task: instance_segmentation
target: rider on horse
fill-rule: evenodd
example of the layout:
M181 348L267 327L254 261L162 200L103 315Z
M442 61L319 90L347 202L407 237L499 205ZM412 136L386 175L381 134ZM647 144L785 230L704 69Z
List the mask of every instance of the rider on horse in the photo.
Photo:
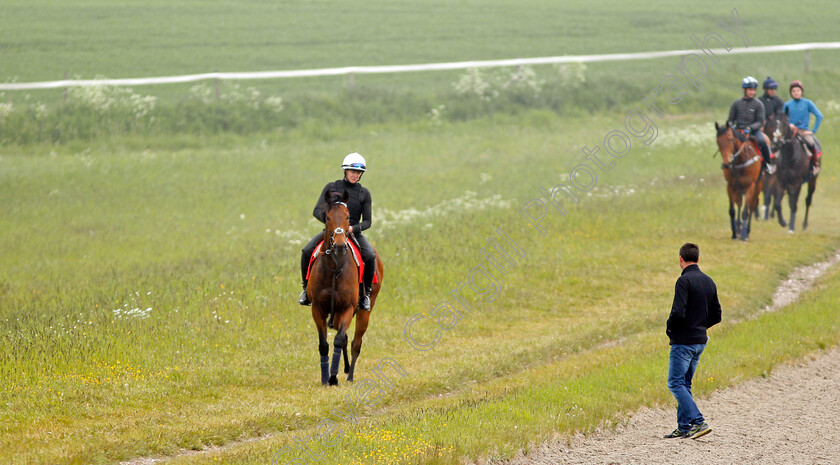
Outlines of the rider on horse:
M753 136L758 144L760 149L763 161L763 167L767 170L768 174L773 174L775 171L774 157L768 146L767 141L761 129L765 121L765 110L764 106L760 100L754 98L758 84L755 78L748 76L742 80L742 87L744 90L744 97L737 100L732 104L727 122L731 126L745 134Z
M821 144L815 135L823 118L822 114L811 100L802 97L804 90L802 83L797 80L790 83L789 89L792 99L784 104L784 110L791 124L792 129L797 128L809 149L813 155L813 175L816 176L820 170L820 163L822 154L821 149ZM812 113L816 118L813 131L809 131L810 117Z
M778 114L781 114L782 108L784 105L784 101L776 95L778 84L775 80L768 76L766 80L763 83L764 94L758 98L764 106L765 110L765 121L769 120Z
M376 267L376 256L373 248L361 232L371 227L371 193L358 182L366 169L365 159L358 153L353 152L345 157L342 166L344 173L344 178L327 184L322 191L312 215L321 222L325 224L325 214L327 207L324 199L326 193L331 191L348 194L347 207L349 214L350 231L359 247L364 265L363 283L360 287L359 307L364 310L370 310L370 296L374 274ZM315 249L324 236L323 230L317 234L302 250L301 263L301 269L303 284L303 291L298 301L302 305L310 305L311 303L307 295L307 272L310 259Z

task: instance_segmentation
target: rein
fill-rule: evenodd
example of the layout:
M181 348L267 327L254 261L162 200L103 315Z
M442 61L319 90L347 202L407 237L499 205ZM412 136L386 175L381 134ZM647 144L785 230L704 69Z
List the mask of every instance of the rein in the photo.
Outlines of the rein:
M346 254L344 261L340 264L336 261L337 254L333 253L337 251L334 241L334 236L337 234L346 234L342 227L338 227L329 233L329 247L324 252L325 255L331 256L331 260L335 266L335 268L331 268L327 263L326 268L333 274L332 285L332 289L330 303L330 315L334 315L335 298L337 287L337 282L339 277L344 270L349 260ZM333 205L342 205L346 208L347 207L346 203L338 201L333 203ZM349 244L345 244L345 248L349 248ZM347 240L349 240L349 236L347 236Z
M736 151L732 156L731 161L728 163L721 164L721 169L726 169L735 170L745 168L753 164L761 159L761 155L756 155L742 163L735 165L734 163L736 158L744 151L746 146L750 143L748 138L742 143L741 148ZM734 141L734 137L729 139L734 149Z

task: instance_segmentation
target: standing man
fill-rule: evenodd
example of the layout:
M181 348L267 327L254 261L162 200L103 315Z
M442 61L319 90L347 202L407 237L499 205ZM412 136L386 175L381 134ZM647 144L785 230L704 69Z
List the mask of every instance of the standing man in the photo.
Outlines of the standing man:
M670 340L670 353L668 377L668 387L678 403L677 415L678 428L664 438L689 438L696 439L709 433L711 429L700 412L692 396L691 383L701 355L708 340L706 329L721 321L721 310L714 281L700 270L697 264L699 257L699 249L696 244L686 243L679 250L679 259L682 272L675 285L675 293L671 311L667 324L667 334Z

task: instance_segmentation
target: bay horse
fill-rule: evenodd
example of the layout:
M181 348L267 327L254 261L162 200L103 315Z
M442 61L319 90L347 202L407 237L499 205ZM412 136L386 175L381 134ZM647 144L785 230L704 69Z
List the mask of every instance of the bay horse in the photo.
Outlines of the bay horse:
M342 195L333 191L325 192L326 214L324 240L314 261L311 265L309 279L306 292L312 304L311 308L318 334L322 385L338 386L337 374L341 356L344 355L344 371L347 375L347 381L352 382L356 363L361 350L362 343L376 299L381 287L383 272L383 263L376 252L376 271L378 282L374 282L370 296L371 311L357 310L359 297L359 270L351 256L349 226L349 213L346 203L349 194ZM348 364L347 349L347 333L354 316L356 317L354 338L352 342L352 363ZM332 323L330 326L337 330L331 363L329 359L329 344L327 339L328 317Z
M726 181L729 200L729 212L732 234L731 238L746 241L749 236L752 216L758 205L758 194L761 189L761 158L754 144L746 138L742 141L728 125L721 126L716 121L715 126L717 134L716 139L723 162L721 166ZM738 206L737 218L734 205Z
M763 215L763 220L767 221L774 216L774 207L770 204L774 204L774 198L776 194L777 173L769 174L765 171L762 176ZM779 150L779 145L782 138L780 130L780 120L778 116L774 115L767 119L763 131L769 143L772 153L777 154ZM756 220L761 219L757 210L755 216Z
M782 227L789 226L789 233L795 232L795 219L799 195L803 182L808 182L808 191L806 199L806 211L804 220L802 225L803 229L807 229L809 209L816 186L817 177L811 175L811 161L803 142L798 135L798 128L792 129L789 124L787 117L783 116L780 121L780 127L781 137L779 153L777 157L778 171L778 184L775 188L775 196L774 209L778 216L779 223ZM782 217L781 204L782 197L787 192L790 210L790 220L787 225Z

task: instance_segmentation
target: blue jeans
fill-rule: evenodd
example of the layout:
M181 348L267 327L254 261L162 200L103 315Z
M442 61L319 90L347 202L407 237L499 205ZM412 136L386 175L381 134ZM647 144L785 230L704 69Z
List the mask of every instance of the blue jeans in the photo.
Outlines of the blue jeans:
M668 376L668 387L678 403L677 415L678 427L681 431L688 431L693 424L701 424L704 419L692 397L691 389L692 379L698 364L700 356L707 344L681 345L671 345Z

